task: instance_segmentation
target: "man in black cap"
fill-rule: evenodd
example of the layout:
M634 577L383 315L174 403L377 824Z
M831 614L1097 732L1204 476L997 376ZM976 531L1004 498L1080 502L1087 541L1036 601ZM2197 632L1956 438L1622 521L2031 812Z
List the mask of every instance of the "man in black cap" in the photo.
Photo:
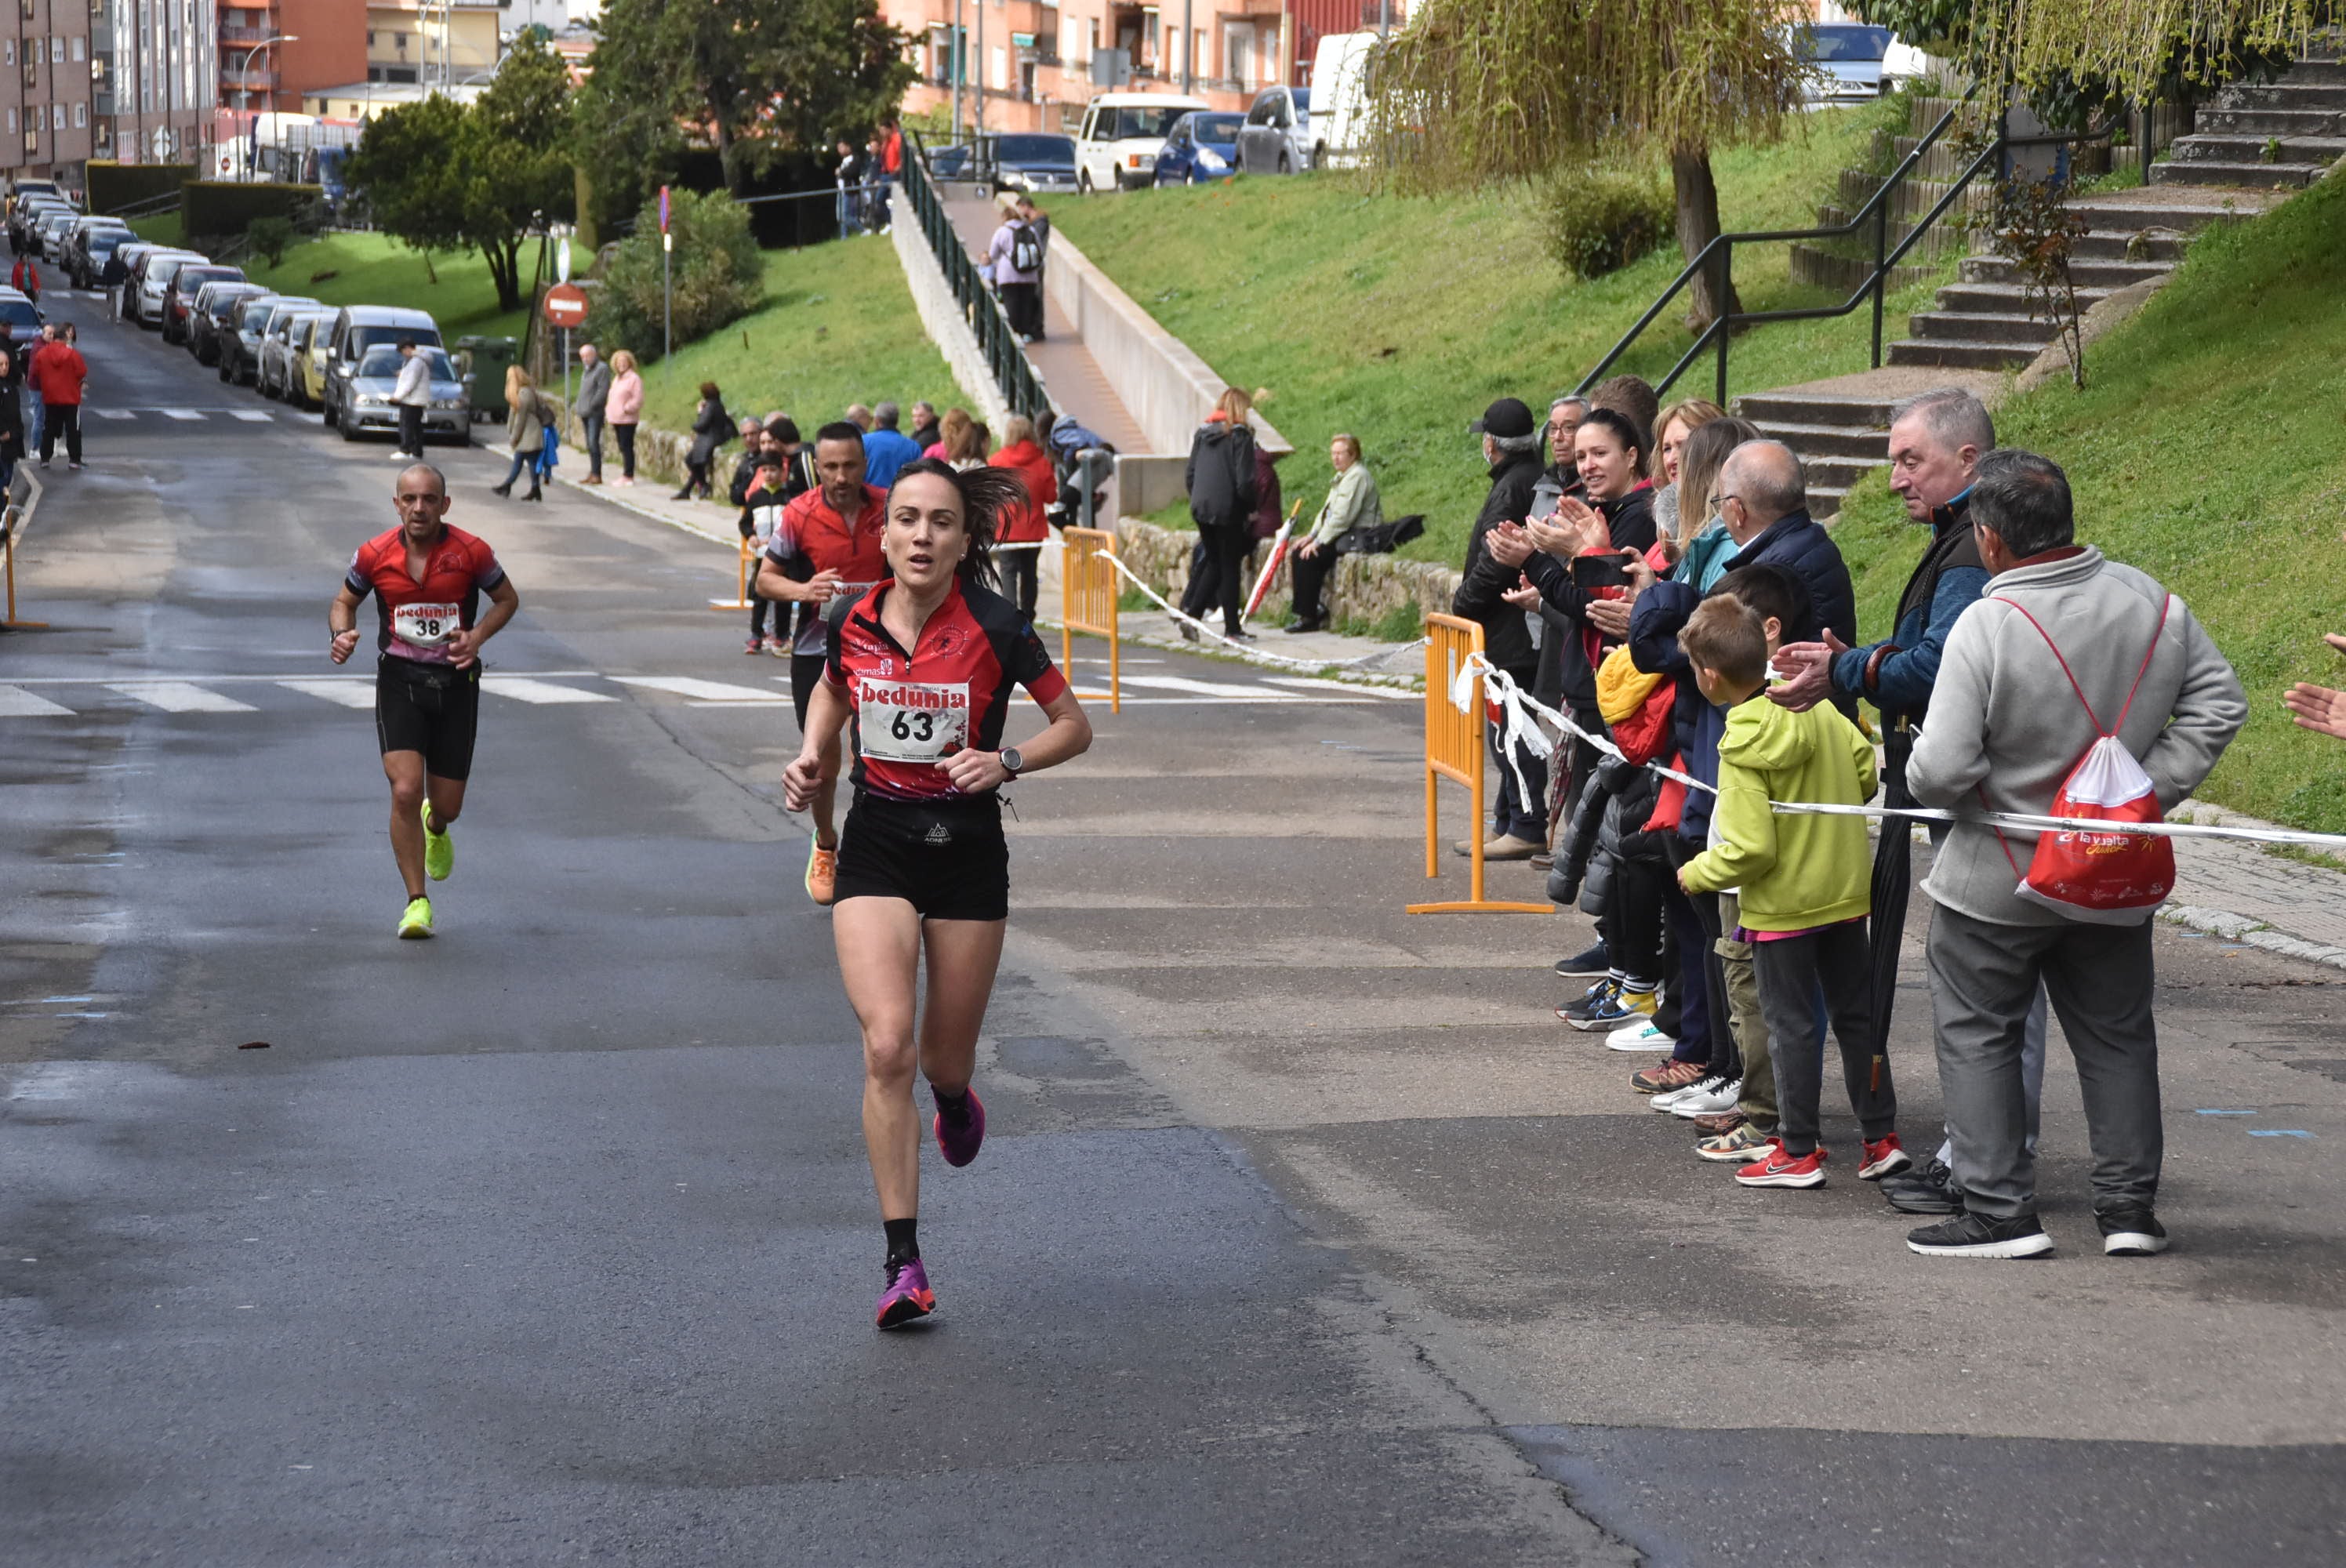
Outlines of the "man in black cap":
M1535 682L1537 657L1525 610L1501 596L1517 584L1518 575L1485 566L1485 535L1498 524L1526 519L1541 473L1540 438L1533 414L1522 401L1509 396L1494 401L1469 430L1481 435L1491 484L1470 538L1461 585L1452 612L1483 625L1487 658L1528 692ZM1500 729L1490 731L1499 781L1491 838L1484 847L1484 859L1524 860L1547 848L1545 760L1521 747L1513 768L1500 748ZM1520 798L1516 781L1518 766L1529 798ZM1471 851L1464 841L1455 846L1461 855Z

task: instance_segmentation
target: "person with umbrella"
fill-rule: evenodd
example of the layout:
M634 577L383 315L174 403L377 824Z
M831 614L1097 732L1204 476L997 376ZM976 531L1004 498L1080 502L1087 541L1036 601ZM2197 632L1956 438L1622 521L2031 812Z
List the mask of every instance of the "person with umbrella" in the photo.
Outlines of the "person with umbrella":
M1944 645L1959 616L1982 596L1989 581L1970 517L1970 499L1979 460L1995 446L1992 417L1970 392L1948 386L1923 392L1895 409L1889 434L1892 484L1912 522L1931 527L1933 535L1902 595L1890 637L1852 648L1828 631L1821 640L1786 646L1774 662L1785 677L1770 694L1779 704L1800 710L1823 700L1864 699L1881 710L1884 740L1882 805L1910 809L1905 766L1929 706ZM1885 1052L1911 880L1911 833L1884 829L1876 844L1872 878L1872 979L1874 1021ZM1932 1160L1882 1185L1886 1199L1904 1213L1947 1214L1962 1207L1950 1166L1951 1147L1944 1142ZM2028 1145L2035 1145L2045 1054L2046 1005L2041 988L2028 1015L2024 1061ZM1934 844L1944 838L1944 825L1933 825Z

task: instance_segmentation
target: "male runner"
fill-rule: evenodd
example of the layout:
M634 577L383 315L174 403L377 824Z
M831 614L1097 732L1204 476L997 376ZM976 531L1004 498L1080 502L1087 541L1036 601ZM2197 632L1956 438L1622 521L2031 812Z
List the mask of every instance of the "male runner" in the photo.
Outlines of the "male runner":
M400 471L393 496L401 525L362 545L329 611L332 660L344 664L359 645L356 609L370 591L377 597L380 619L376 720L383 769L392 787L391 839L408 899L397 931L402 939L428 939L435 933L424 880L444 881L453 870L454 851L448 830L461 812L474 748L479 694L479 649L517 613L519 596L484 541L444 524L449 502L444 474L431 464L416 463ZM485 616L477 616L479 595L485 590L493 602Z
M760 596L803 605L791 657L791 685L799 725L804 734L811 696L823 676L827 645L821 608L837 593L856 596L890 575L882 547L887 494L866 482L862 431L854 423L838 422L818 429L813 445L818 488L800 495L784 509L760 566L754 589ZM806 891L817 905L829 906L834 900L839 838L834 822L837 762L836 757L810 799L816 828L805 876Z

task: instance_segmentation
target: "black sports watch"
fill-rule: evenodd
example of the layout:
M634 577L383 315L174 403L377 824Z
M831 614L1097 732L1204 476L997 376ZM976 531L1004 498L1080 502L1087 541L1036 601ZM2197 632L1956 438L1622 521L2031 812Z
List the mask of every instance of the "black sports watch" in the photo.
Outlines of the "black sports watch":
M1011 779L1015 779L1023 769L1023 759L1015 747L1004 747L997 753L998 760Z

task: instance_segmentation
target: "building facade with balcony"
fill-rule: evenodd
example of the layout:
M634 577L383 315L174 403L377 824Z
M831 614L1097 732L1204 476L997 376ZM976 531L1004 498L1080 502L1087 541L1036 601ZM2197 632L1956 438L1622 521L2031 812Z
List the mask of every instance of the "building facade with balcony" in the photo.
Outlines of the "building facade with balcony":
M1243 112L1261 88L1282 81L1308 87L1312 55L1321 36L1377 27L1382 15L1398 27L1404 11L1400 0L1189 0L1150 5L1103 0L881 0L881 10L893 25L913 35L919 79L905 98L907 113L952 108L958 27L964 118L989 130L1073 132L1091 97L1109 89L1091 82L1094 52L1119 48L1130 57L1130 78L1118 91L1175 93L1187 89L1214 108Z
M91 146L87 156L126 162L208 162L213 139L212 114L219 88L218 25L214 0L96 0L83 12L91 30ZM62 9L80 9L74 0L37 0Z
M496 0L366 0L365 80L382 85L453 87L494 72L501 55L500 35L505 13Z
M363 0L218 0L219 104L241 127L254 113L301 111L304 98L321 88L364 78L367 66L367 8Z
M92 31L95 19L90 6L79 0L8 0L8 17L0 25L0 168L12 175L56 178L76 188L82 186L94 143Z

